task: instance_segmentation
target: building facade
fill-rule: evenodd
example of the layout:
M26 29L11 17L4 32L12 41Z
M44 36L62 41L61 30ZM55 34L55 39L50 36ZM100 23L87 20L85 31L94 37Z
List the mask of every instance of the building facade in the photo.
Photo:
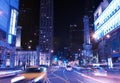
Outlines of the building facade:
M120 16L120 0L103 0L103 1L98 7L94 14L94 23L95 39L97 43L98 41L98 50L99 62L107 62L112 68L113 63L119 62L120 52L120 18L119 20ZM104 3L104 7L103 5Z
M40 25L39 36L39 40L38 51L37 49L38 53L38 66L39 64L50 65L50 61L53 50L53 0L40 0Z
M15 54L15 62L14 60L15 64L14 62L16 68L26 68L28 66L36 66L37 64L37 52L35 51L28 51L18 50L20 51L16 51Z
M84 51L83 49L83 54L84 64L90 64L91 62L91 58L93 57L92 48L91 42L90 39L90 33L89 22L89 18L86 14L83 19L84 25L84 42L83 47Z
M70 26L69 33L69 57L67 57L71 60L76 60L79 56L80 58L80 51L82 48L80 45L84 42L80 42L83 38L82 39L83 35L82 37L83 31L84 30L81 30L79 26L75 24L71 24Z
M19 0L1 0L0 3L0 67L4 67L2 68L9 67L14 67L14 61L15 49L16 33L17 24L18 16Z

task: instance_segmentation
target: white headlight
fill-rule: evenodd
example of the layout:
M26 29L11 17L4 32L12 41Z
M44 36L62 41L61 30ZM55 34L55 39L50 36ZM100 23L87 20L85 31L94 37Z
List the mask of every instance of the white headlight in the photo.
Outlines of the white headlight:
M16 77L12 79L11 78L11 83L12 83L25 79L25 77L23 76L18 76L20 77Z
M42 74L42 75L34 79L33 82L37 82L42 79L44 78L45 74Z

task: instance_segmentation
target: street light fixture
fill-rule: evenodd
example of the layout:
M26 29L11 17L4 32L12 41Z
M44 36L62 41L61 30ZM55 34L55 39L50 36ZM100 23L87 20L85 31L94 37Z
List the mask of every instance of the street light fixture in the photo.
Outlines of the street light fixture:
M95 33L94 35L93 33L92 38L94 38L95 40L96 36Z
M0 10L0 17L3 13L2 10L1 12Z
M28 46L28 49L31 49L31 46Z
M51 54L52 53L55 51L51 50Z
M32 40L29 40L30 43L32 43Z
M110 38L110 35L108 34L105 36L108 38Z

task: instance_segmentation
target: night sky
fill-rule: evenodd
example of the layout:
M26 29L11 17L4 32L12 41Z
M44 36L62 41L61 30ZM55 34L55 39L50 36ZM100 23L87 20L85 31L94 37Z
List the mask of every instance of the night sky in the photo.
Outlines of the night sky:
M102 0L54 0L54 38L56 42L62 43L62 46L65 46L67 43L68 33L68 29L70 24L77 24L83 31L83 17L85 14L89 14L93 15L91 11L93 11L93 13L98 5ZM36 45L38 45L39 22L39 0L20 0L20 4L19 19L18 24L22 26L22 47L23 49L27 49L27 45L29 40L33 40L32 44L31 42L32 48L33 50L36 49ZM81 41L83 41L82 39ZM59 46L61 46L60 44Z

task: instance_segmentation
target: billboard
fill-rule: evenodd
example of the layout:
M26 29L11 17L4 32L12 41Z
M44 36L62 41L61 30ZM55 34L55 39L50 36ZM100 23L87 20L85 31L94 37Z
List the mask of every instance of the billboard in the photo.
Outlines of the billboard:
M119 20L120 16L120 3L119 5L120 1L120 0L115 0L111 1L111 2L108 6L102 13L95 21L94 24L95 36L97 37L96 40L98 40L110 32L118 28L119 28L120 22L120 18Z
M1 32L4 32L8 34L7 36L6 34L6 38L9 44L11 44L12 43L14 38L12 37L16 35L16 30L17 22L18 12L19 0L0 0L0 28Z

